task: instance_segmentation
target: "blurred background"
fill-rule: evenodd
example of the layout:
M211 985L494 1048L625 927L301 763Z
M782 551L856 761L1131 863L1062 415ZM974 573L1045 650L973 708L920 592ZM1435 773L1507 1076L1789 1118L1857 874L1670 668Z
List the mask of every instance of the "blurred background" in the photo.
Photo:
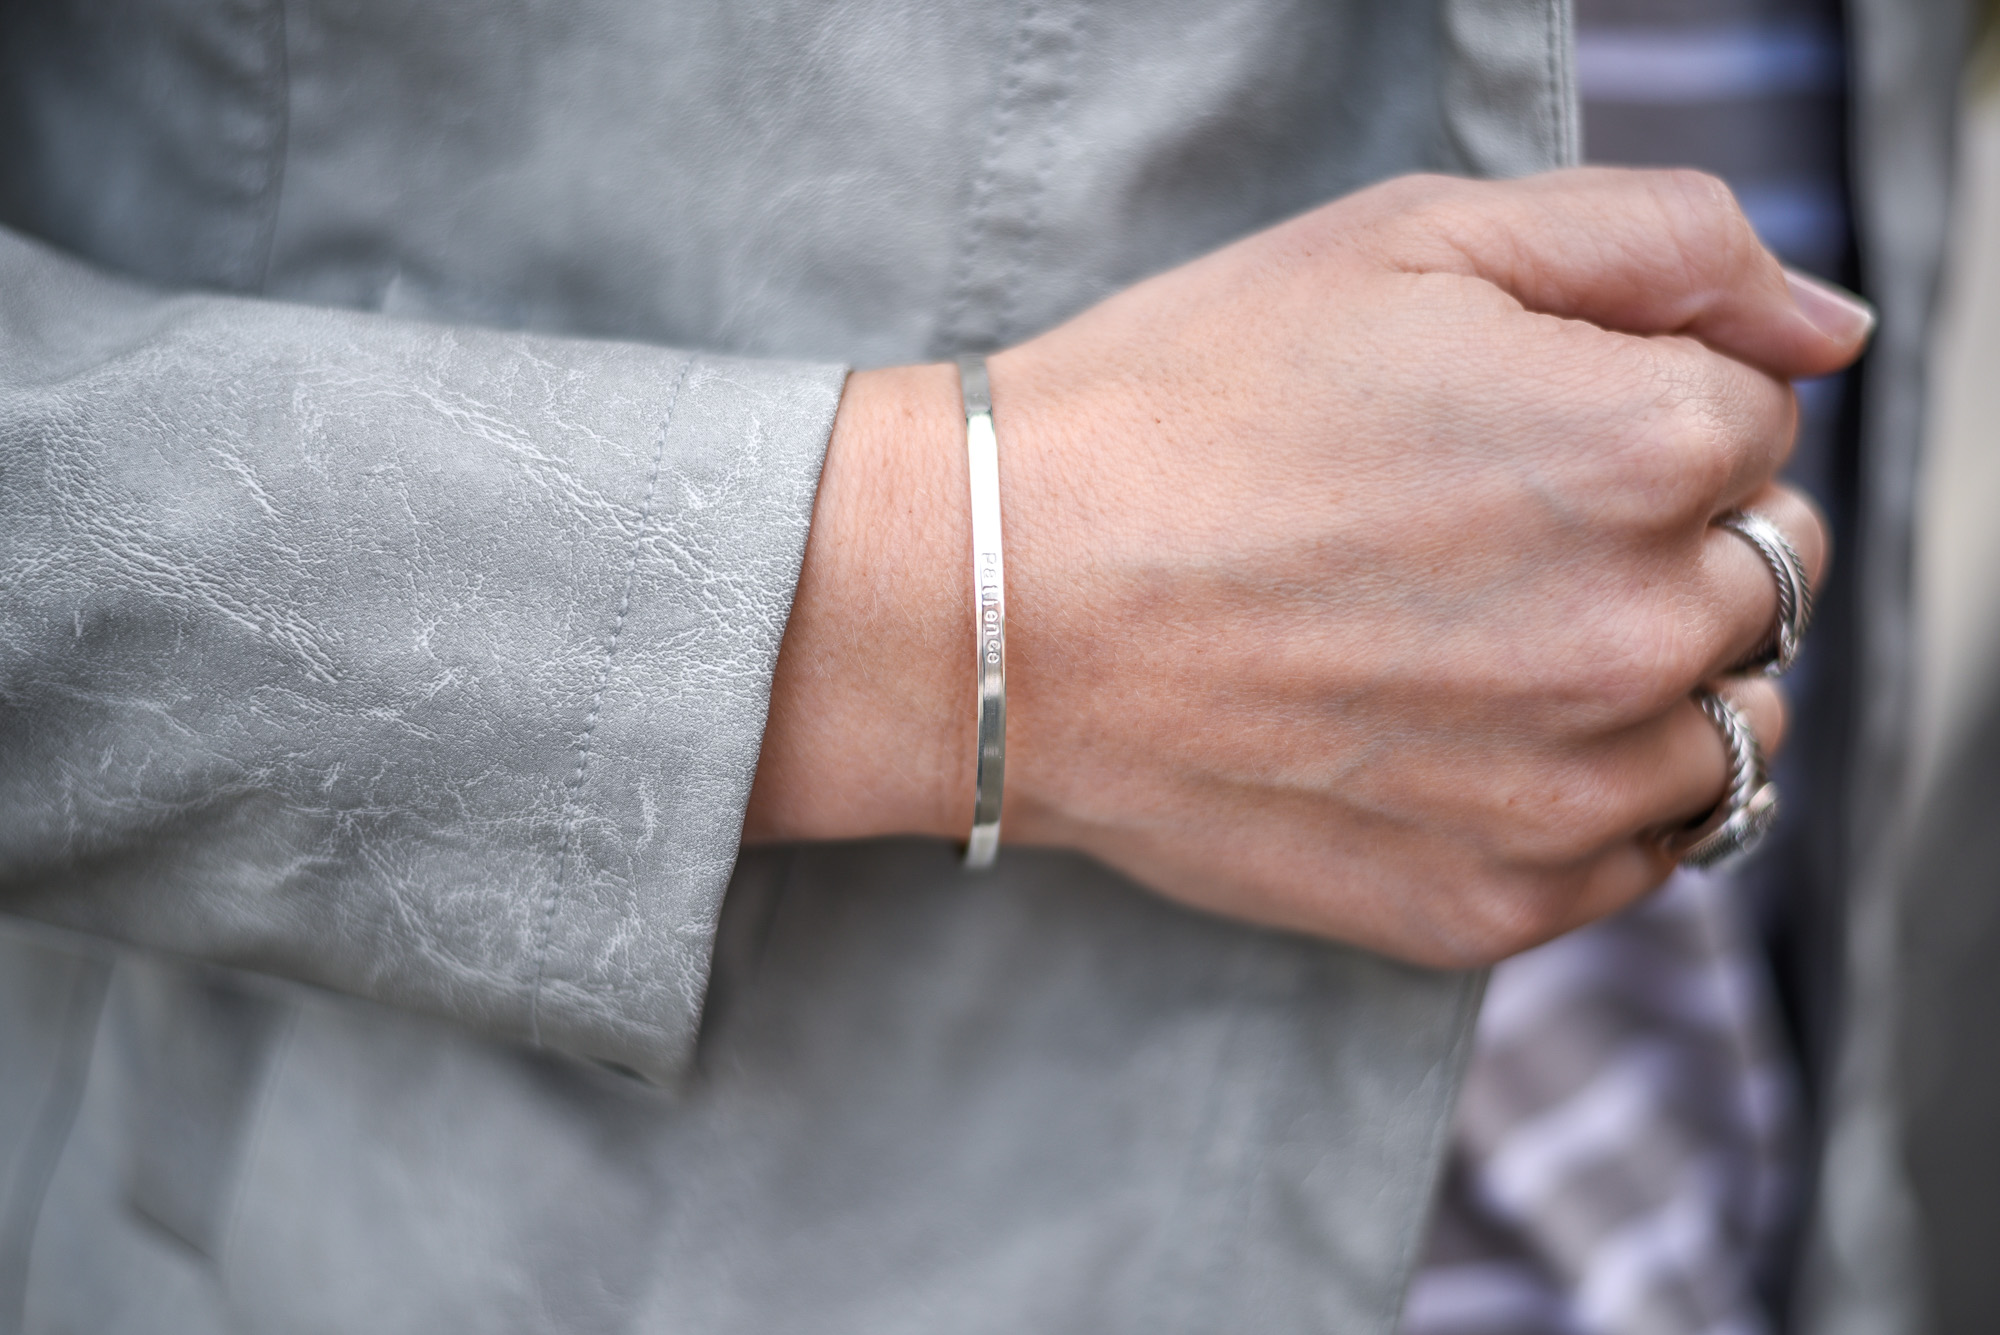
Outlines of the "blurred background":
M1933 342L1917 514L1913 774L1895 946L1900 984L1895 1015L1899 1142L1912 1182L1910 1233L1937 1335L2000 1333L2000 73L1991 3L1973 6L1970 57L1957 130L1957 189ZM1586 159L1607 164L1700 166L1729 180L1759 233L1791 265L1867 292L1857 252L1849 173L1854 158L1848 89L1855 53L1841 0L1577 0ZM1790 475L1833 519L1838 557L1813 649L1791 684L1798 719L1779 775L1794 806L1776 849L1753 865L1741 888L1751 908L1799 1070L1809 1139L1822 1144L1844 1002L1830 963L1841 958L1842 786L1855 762L1851 735L1859 645L1854 610L1860 373L1801 386L1802 429Z
M1915 1187L1935 1330L1941 1335L1979 1335L2000 1330L2000 53L1988 4L1966 86L1959 126L1957 196L1932 365L1930 420L1917 530L1918 653L1916 815L1903 901L1901 973L1906 982L1901 1018L1906 1152Z
M1843 0L1576 0L1578 65L1586 161L1624 166L1700 168L1727 180L1756 230L1787 265L1865 292L1852 215L1848 34ZM1858 629L1854 609L1858 511L1861 371L1799 384L1801 427L1786 479L1815 498L1832 523L1837 558L1804 654L1786 682L1796 718L1777 766L1788 809L1766 851L1736 875L1764 949L1790 1048L1796 1053L1808 1111L1818 1104L1838 1046L1844 832L1840 828L1845 777L1853 762L1850 728Z

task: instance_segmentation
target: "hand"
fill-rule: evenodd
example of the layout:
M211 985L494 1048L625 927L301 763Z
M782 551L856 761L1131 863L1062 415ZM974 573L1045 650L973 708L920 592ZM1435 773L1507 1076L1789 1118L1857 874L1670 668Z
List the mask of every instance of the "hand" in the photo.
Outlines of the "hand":
M1363 191L1143 283L992 361L1009 579L1009 740L1004 840L1082 849L1167 895L1226 915L1328 935L1428 964L1488 962L1625 905L1672 870L1654 835L1711 809L1724 789L1724 750L1688 693L1753 654L1773 625L1776 585L1752 547L1710 521L1748 503L1784 527L1818 580L1828 543L1811 505L1772 481L1796 430L1790 378L1831 373L1856 356L1869 330L1866 310L1786 274L1758 242L1723 185L1698 174L1581 170L1501 184L1412 177ZM850 382L828 459L750 811L748 838L818 838L914 831L961 838L972 808L972 642L964 463L955 371L939 365L857 374ZM1765 680L1729 685L1768 750L1781 740L1783 703Z

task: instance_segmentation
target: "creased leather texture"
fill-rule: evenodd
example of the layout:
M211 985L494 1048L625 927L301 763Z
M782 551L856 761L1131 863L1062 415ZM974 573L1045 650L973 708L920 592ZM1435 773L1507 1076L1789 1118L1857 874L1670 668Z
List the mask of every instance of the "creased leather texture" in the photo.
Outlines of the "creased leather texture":
M742 812L842 364L890 363L1022 338L1128 283L1328 197L1412 168L1501 173L1557 164L1574 134L1559 0L840 0L57 0L0 9L0 219L97 267L0 240L0 907L156 954L117 966L100 1032L22 1011L56 1069L88 1072L65 1149L28 1223L26 1329L106 1331L1389 1331L1417 1249L1478 984L1174 910L1082 858L1015 851L974 884L941 847L897 842L736 856Z
M487 334L287 305L147 294L57 262L20 241L0 238L0 478L0 576L9 591L1 648L0 876L9 909L53 924L275 972L666 1075L692 1042L720 897L733 859L773 664L842 373L609 344Z

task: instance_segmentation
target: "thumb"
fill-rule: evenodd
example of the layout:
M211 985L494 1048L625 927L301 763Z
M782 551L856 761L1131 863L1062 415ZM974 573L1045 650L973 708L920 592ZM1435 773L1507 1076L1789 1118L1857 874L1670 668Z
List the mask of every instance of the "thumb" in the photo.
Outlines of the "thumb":
M1532 310L1636 334L1682 333L1777 376L1799 379L1838 371L1858 357L1876 323L1873 309L1852 294L1783 267L1757 237L1726 184L1698 172L1581 168L1501 183L1418 176L1394 183L1379 200L1388 212L1369 227L1367 248L1381 261L1412 271L1460 273L1492 282Z

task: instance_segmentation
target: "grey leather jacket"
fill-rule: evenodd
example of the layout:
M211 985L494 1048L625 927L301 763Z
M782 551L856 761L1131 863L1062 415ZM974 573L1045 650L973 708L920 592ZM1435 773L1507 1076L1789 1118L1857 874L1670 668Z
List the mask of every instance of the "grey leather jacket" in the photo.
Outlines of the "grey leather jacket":
M0 1319L34 1331L1388 1331L1415 1257L1478 982L1180 912L1078 857L1010 851L987 879L960 878L946 848L911 842L737 853L743 806L842 369L1010 342L1146 274L1363 183L1414 168L1511 175L1569 161L1576 132L1562 0L1030 0L1026 3L578 0L50 0L0 18L0 515L0 908L13 922L0 948Z

